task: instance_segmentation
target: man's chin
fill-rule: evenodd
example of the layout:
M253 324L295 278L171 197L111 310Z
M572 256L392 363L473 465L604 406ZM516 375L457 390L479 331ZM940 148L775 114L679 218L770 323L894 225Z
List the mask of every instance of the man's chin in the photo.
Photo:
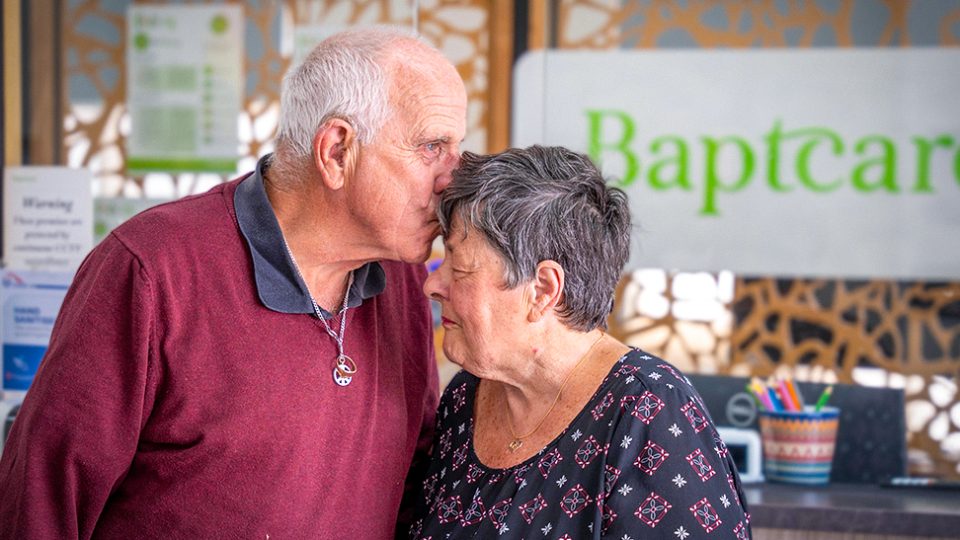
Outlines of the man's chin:
M402 262L410 264L424 264L429 260L432 253L432 246L428 245L425 249L419 251L411 250L404 252L398 253L396 259Z
M426 241L422 244L419 250L412 246L409 251L409 255L402 258L406 262L416 264L422 264L428 261L433 253L433 246L434 240L439 236L438 232L437 234L432 234L426 237Z

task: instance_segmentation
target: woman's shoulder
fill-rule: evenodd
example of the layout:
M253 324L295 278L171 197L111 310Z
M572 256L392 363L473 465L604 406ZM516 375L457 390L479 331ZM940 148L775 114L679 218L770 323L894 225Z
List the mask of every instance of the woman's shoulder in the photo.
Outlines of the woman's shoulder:
M612 380L613 385L623 396L638 396L648 392L656 396L669 396L673 400L679 398L686 402L698 395L695 389L682 371L669 362L655 355L637 348L633 348L624 355L612 369L609 376Z
M619 429L629 429L632 424L641 423L649 428L655 418L659 417L658 424L665 418L675 419L684 417L697 434L711 423L708 412L697 390L682 372L672 364L654 355L638 349L633 349L623 356L611 372L609 386L611 395L605 400L610 403L619 402L620 418L627 421ZM671 433L678 431L675 426L669 426Z

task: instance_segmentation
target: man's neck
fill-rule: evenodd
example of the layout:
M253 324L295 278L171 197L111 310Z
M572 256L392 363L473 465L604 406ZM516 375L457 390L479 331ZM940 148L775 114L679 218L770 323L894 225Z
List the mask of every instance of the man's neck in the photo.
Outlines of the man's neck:
M319 182L303 181L288 182L276 176L282 172L272 167L264 176L264 185L268 199L276 216L284 240L301 276L315 301L322 307L332 312L338 311L343 301L349 272L377 258L361 256L362 251L355 249L351 242L357 233L350 228L350 221L342 212L343 205L334 200L337 194L325 191Z

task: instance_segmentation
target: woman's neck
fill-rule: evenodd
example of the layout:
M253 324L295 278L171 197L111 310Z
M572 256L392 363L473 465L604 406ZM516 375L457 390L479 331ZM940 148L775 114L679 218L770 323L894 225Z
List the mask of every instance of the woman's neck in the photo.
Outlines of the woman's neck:
M579 336L573 340L561 339L551 340L550 357L545 353L535 359L527 359L532 367L526 371L527 377L514 377L497 380L483 379L478 390L474 413L475 419L474 448L479 459L487 466L501 468L516 465L536 454L565 430L587 404L615 362L630 349L609 335L600 339L600 331L586 333L576 332Z
M551 338L539 340L539 345L530 347L529 357L515 360L515 365L522 367L519 371L508 373L497 385L503 395L503 400L512 418L518 419L515 424L519 430L523 430L523 424L539 419L538 412L542 415L546 410L562 392L564 386L570 384L583 364L587 364L595 353L596 346L604 335L600 329L587 332L564 330L550 332Z

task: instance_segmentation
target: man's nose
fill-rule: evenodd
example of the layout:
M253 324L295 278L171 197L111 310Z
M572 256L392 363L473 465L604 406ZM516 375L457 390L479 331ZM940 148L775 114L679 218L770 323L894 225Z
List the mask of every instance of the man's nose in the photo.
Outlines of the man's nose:
M452 171L459 165L460 159L460 154L459 147L455 146L446 157L444 164L444 172L436 179L434 192L439 195L452 181Z
M436 178L434 189L434 193L438 195L449 186L452 181L452 173L448 171L443 173Z

